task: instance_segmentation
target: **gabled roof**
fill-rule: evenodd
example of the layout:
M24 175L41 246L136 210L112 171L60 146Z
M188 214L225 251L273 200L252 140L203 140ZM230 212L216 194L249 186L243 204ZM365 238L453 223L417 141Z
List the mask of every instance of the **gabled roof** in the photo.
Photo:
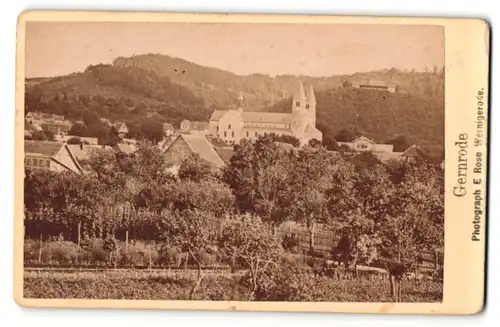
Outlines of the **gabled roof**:
M402 156L407 157L421 157L421 158L425 157L425 153L418 147L415 145L413 145L410 147L402 153Z
M80 173L82 173L83 169L67 144L58 142L46 141L35 141L25 140L25 154L45 157L50 158L54 161L70 170L67 166L54 157L63 149L67 151L71 159Z
M361 137L357 137L353 142L354 143L358 141L366 141L371 143L374 144L374 142L370 139L364 136L359 136Z
M91 153L94 151L113 151L112 147L108 146L96 145L88 145L72 144L68 144L67 146L74 156L78 161L89 160L91 157Z
M36 154L40 154L44 156L51 157L55 156L62 148L64 144L63 143L48 141L37 141L25 140L24 144L26 149L24 149L25 153Z
M226 164L229 163L230 159L234 153L234 149L231 147L214 147L215 150L219 156Z
M120 129L122 127L126 127L126 124L123 122L115 122L114 124L115 128Z
M215 110L212 114L210 120L211 121L218 121L222 116L228 112L228 110Z
M213 146L204 136L181 134L176 139L166 150L167 152L173 144L179 140L183 140L188 146L192 152L198 154L200 158L206 161L212 165L216 167L222 167L224 164L224 162L215 150Z

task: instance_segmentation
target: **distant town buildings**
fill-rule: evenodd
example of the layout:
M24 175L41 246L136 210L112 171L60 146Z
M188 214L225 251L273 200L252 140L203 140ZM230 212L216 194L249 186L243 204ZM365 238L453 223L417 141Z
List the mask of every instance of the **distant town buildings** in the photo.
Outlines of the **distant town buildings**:
M242 96L239 97L238 105L228 110L215 110L211 116L208 129L208 133L213 136L217 136L229 144L238 144L241 139L255 139L261 135L273 133L279 135L288 135L293 136L300 140L301 144L307 144L312 138L322 142L322 134L316 127L316 101L312 85L310 85L307 94L304 90L303 82L299 81L297 92L294 94L291 113L282 113L260 112L245 111L242 102Z
M337 142L339 146L345 146L354 152L370 152L382 162L387 162L393 160L416 160L419 158L424 158L425 156L422 150L415 145L413 145L403 152L393 152L394 146L391 144L378 144L374 142L370 139L364 136L360 136L351 142Z
M55 137L55 140L62 142L67 142L72 139L78 139L81 143L85 143L91 145L97 145L98 143L98 138L88 137L83 137L72 135L61 135L63 136L59 136Z
M26 129L32 132L35 131L41 131L43 130L51 132L53 135L62 136L67 134L71 128L73 124L69 121L64 119L64 116L35 112L30 112L25 115Z

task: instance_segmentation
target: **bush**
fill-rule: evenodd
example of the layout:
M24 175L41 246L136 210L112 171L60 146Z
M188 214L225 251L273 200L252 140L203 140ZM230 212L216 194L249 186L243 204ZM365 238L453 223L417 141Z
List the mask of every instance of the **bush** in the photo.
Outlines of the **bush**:
M50 242L45 244L42 248L42 262L46 263L50 263L55 262L60 264L64 264L77 263L79 259L83 257L84 251L76 244L71 242L63 241L58 241L56 242Z
M104 241L100 239L91 239L89 240L85 240L81 243L83 248L85 251L85 261L89 263L99 264L100 263L106 263L108 259L108 253L104 249Z
M149 246L143 242L134 242L133 244L129 244L128 249L125 244L121 244L121 245L117 251L117 262L123 265L133 265L131 266L149 265L150 260L151 258L151 264L155 265L158 261L159 256L158 252L153 245Z

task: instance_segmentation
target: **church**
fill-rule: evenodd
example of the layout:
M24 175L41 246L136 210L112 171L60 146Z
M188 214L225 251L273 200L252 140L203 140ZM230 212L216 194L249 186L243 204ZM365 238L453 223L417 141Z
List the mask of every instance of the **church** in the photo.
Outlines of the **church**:
M241 139L255 139L261 135L273 133L279 135L288 135L293 136L300 140L302 145L307 144L310 140L315 139L322 142L322 134L316 127L316 101L312 85L309 85L308 92L305 92L303 83L299 81L297 90L293 97L291 113L254 112L243 110L243 100L240 93L238 105L230 110L215 110L212 115L209 122L208 133L214 136L217 136L229 144L238 144Z

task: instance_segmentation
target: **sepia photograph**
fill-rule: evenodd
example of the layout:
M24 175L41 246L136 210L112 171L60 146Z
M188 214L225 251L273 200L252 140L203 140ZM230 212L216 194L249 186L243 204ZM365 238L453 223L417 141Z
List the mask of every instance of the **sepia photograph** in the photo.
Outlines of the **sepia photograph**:
M95 21L26 21L25 25L22 117L24 158L22 194L22 298L41 299L351 303L442 303L444 298L445 252L445 148L445 95L446 91L445 28L442 24L341 23L329 24L299 23ZM452 194L463 192L466 186L460 184Z

